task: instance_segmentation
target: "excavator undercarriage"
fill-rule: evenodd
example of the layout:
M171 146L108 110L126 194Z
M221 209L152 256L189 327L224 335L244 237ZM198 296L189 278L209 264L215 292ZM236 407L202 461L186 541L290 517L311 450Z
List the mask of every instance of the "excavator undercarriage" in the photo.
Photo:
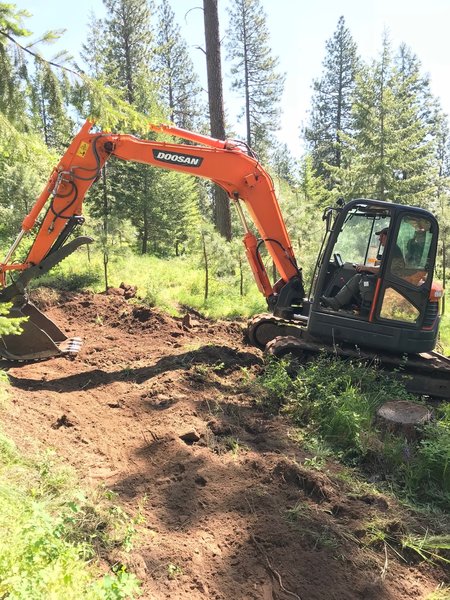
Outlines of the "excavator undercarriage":
M378 351L372 351L349 344L329 344L313 339L308 333L306 320L295 322L278 318L269 313L255 316L248 322L247 335L250 343L264 350L266 355L280 358L291 355L301 363L305 363L312 358L325 354L341 358L361 361L369 365L374 365L391 372L403 381L407 390L415 394L450 400L450 358L434 351L424 353L397 355L393 353Z

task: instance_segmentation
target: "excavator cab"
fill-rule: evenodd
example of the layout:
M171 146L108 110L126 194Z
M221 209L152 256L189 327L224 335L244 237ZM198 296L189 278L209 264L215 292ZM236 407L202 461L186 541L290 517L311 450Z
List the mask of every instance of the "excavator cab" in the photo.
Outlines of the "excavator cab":
M437 248L438 224L432 214L423 209L373 200L357 199L338 209L329 209L336 212L335 220L328 229L323 251L319 256L312 288L312 301L308 324L308 334L331 343L341 342L399 353L418 353L432 350L436 343L439 324L439 301L443 290L432 282Z

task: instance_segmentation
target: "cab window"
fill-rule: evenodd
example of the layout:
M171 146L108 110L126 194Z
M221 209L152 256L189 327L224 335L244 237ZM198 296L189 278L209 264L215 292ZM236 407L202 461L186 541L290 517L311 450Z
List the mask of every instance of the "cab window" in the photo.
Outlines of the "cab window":
M379 245L379 239L375 232L389 226L390 219L388 215L381 216L368 213L362 211L361 207L357 207L354 211L350 213L343 226L333 250L334 253L340 255L344 263L350 263L363 264L371 266L375 265L377 261L380 257L379 254L382 250Z
M418 286L423 285L432 274L430 271L432 264L430 253L434 234L433 225L428 219L411 215L405 215L402 218L395 243L391 250L391 255L390 270L392 274L407 281L412 284Z

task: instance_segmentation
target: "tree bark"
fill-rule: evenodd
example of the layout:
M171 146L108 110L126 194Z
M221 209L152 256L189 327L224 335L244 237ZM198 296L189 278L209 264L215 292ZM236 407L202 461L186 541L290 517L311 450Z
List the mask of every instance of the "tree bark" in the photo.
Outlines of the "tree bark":
M219 32L218 5L218 0L203 0L206 56L210 121L211 137L225 140L225 123L221 66L221 52ZM227 194L222 188L215 186L214 191L214 217L215 225L220 234L225 237L227 241L231 241L231 223L230 206Z
M209 293L209 268L207 251L206 246L205 236L202 233L202 240L203 252L205 268L205 283L204 298L205 302L207 301Z
M103 230L104 238L103 257L104 275L105 287L105 291L107 291L109 286L108 279L108 264L109 260L108 249L108 235L109 231L108 222L109 213L108 196L107 189L106 168L103 166L102 173L103 199Z

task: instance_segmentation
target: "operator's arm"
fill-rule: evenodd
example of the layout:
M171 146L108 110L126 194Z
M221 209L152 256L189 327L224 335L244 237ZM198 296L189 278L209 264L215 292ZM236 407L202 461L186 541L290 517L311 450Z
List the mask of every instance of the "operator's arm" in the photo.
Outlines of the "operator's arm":
M356 265L356 271L359 273L363 273L378 274L379 270L379 266L372 266L374 267L363 265Z
M390 266L390 271L399 277L403 277L405 270L405 261L402 253L399 247L395 245L392 251L393 255ZM356 269L358 273L363 273L378 274L380 267L380 261L376 261L379 263L374 266L356 265Z

